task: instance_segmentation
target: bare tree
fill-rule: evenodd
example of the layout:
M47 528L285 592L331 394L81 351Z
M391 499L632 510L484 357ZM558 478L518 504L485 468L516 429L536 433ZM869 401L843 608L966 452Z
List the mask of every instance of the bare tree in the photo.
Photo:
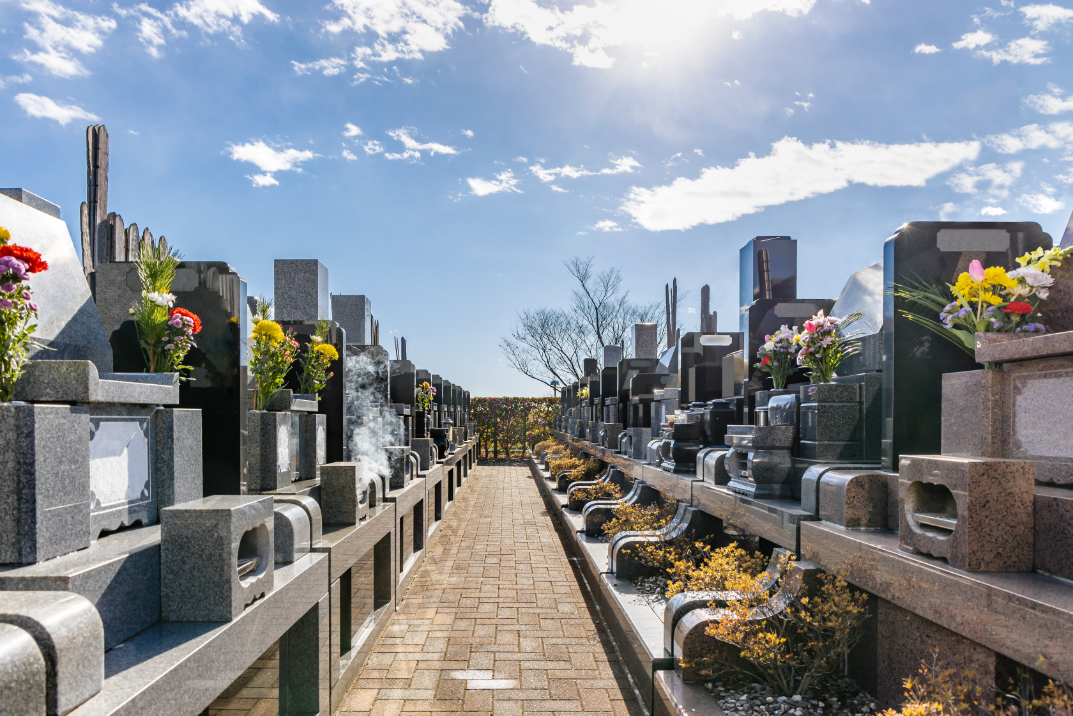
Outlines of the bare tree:
M575 257L563 263L578 285L572 290L570 305L565 309L544 308L524 310L518 314L509 336L502 339L501 346L511 366L528 377L550 386L553 380L564 386L584 378L583 360L587 357L602 358L603 345L622 345L624 356L633 355L632 328L634 323L656 323L660 343L666 337L666 327L658 319L663 305L659 302L639 304L631 301L629 291L624 289L620 269L612 268L597 273L593 267L594 257Z

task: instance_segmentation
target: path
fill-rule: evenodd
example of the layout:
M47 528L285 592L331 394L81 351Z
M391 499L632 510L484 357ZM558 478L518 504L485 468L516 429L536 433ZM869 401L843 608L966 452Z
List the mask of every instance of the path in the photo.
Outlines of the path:
M461 711L489 714L551 713L641 715L621 663L597 626L528 468L516 462L479 465L473 472L433 542L402 603L337 714L344 716L370 713L374 716Z

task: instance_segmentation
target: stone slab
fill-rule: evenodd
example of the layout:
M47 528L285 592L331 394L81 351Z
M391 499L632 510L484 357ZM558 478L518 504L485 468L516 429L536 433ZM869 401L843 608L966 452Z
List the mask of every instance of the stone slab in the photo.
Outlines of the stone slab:
M0 188L0 194L11 198L27 206L42 212L56 219L60 219L60 206L41 197L27 190L20 188Z
M369 513L371 481L364 473L364 465L360 463L331 463L321 467L321 508L324 525L354 525L367 517Z
M1035 526L1034 563L1035 569L1067 579L1073 580L1073 489L1036 485L1034 496L1034 518Z
M179 373L99 373L97 365L87 360L57 360L30 360L16 386L15 400L31 402L79 403L103 403L149 405L179 405Z
M248 485L250 493L257 493L280 489L290 484L295 478L292 468L291 440L292 422L290 412L248 411L248 438L247 445L249 462Z
M0 622L14 626L26 632L34 639L46 663L46 690L47 710L49 714L66 714L101 691L104 674L104 635L100 617L90 602L77 594L56 591L0 592Z

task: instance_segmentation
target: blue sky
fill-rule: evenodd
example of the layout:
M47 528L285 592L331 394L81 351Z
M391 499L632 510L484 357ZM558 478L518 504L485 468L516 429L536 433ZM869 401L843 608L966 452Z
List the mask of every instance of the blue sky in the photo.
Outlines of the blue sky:
M958 2L951 0L581 0L336 0L327 4L284 3L277 0L190 0L166 3L0 0L1 186L22 186L58 203L76 238L79 203L85 199L85 125L103 121L111 136L110 209L168 239L192 260L227 260L248 279L251 293L270 293L274 258L320 258L331 271L331 291L370 295L386 347L394 334L407 336L411 359L480 395L542 394L541 386L509 370L497 345L518 309L566 303L570 286L560 261L576 254L595 256L599 267L619 266L635 298L655 301L673 276L695 305L706 282L725 329L735 322L738 248L754 234L788 234L799 240L800 297L835 297L849 273L880 259L883 240L905 220L1035 220L1058 240L1073 209L1073 3Z

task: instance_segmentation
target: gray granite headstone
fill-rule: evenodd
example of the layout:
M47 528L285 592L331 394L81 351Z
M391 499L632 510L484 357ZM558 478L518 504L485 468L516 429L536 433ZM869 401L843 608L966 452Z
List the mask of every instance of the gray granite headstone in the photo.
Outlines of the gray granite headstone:
M11 198L57 219L61 218L60 210L60 206L49 201L33 193L21 188L0 188L0 194Z
M618 364L622 359L622 346L616 345L605 345L603 348L603 362L602 364L605 369L610 368L617 368Z
M330 316L328 278L328 269L317 259L277 259L274 263L274 319L278 321L305 321L328 320Z
M657 325L654 323L636 323L633 328L634 358L657 358Z
M34 639L45 660L47 684L46 693L48 714L66 714L95 695L101 690L104 679L104 631L100 617L91 603L80 595L58 591L29 591L25 592L4 592L0 604L0 623L9 624L25 631ZM3 699L7 699L5 687Z
M0 193L0 224L11 232L11 243L37 250L50 265L47 271L33 275L30 281L35 301L39 306L38 326L34 336L34 342L47 348L32 348L29 357L44 360L89 360L94 362L101 373L112 372L112 350L66 225L58 218Z
M365 296L345 295L331 295L331 307L333 320L341 326L345 331L347 343L351 345L371 345L373 341L373 322L371 310L371 300Z

